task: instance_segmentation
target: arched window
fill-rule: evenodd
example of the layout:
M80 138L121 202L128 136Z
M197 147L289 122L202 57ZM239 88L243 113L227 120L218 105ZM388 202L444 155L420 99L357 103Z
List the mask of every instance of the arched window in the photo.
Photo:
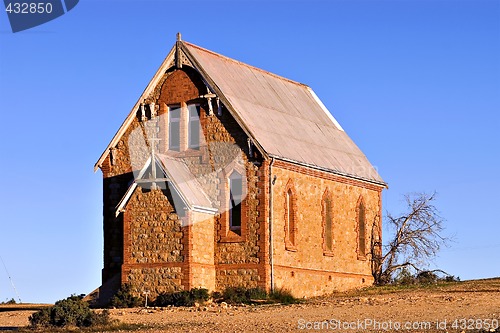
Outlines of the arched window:
M287 191L286 199L287 203L286 202L287 208L287 218L286 222L287 226L287 233L288 239L291 245L295 245L294 228L294 224L293 201L293 194L291 190Z
M333 218L332 205L332 201L326 192L323 202L323 232L324 252L325 254L333 252Z
M241 229L241 225L242 217L241 215L242 211L241 206L243 185L242 180L242 176L237 171L233 171L229 178L229 203L228 207L229 211L229 222L230 230L234 231L238 233Z
M358 244L358 256L362 258L366 257L366 241L365 210L364 202L361 198L358 203L357 212Z

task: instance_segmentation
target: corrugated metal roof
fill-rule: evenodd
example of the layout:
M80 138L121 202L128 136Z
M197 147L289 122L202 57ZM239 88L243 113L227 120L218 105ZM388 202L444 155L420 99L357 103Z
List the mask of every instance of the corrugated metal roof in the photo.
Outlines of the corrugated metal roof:
M348 136L309 87L207 50L183 41L183 47L195 60L221 91L239 117L260 145L269 155L355 177L385 185L382 179L363 153Z

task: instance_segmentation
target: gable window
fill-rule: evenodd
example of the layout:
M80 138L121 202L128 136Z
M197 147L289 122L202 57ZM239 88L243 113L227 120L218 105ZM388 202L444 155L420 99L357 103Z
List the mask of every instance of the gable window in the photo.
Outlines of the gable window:
M199 105L194 104L190 104L188 107L188 148L195 149L199 149L200 145L200 125L199 112L200 108Z
M357 220L358 228L358 257L363 259L366 255L366 241L365 218L365 207L363 201L364 200L360 200L358 204L357 210L357 214L358 222Z
M333 251L333 223L332 200L325 193L325 197L323 200L323 247L325 255L331 255Z
M230 230L234 231L238 233L241 229L242 213L241 205L242 197L242 188L243 190L242 176L238 172L234 171L230 174L229 181L229 222Z
M169 150L178 151L180 150L180 127L181 109L180 105L169 106L168 115L168 139L169 143L168 146Z
M291 182L288 183L287 188L285 195L285 249L292 251L296 251L296 223L295 200L295 196L292 187Z

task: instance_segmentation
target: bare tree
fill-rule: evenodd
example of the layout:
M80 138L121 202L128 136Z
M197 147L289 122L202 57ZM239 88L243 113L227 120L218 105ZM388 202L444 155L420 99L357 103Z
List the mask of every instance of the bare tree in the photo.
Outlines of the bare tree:
M408 194L404 196L407 206L407 213L400 216L394 216L388 213L386 219L387 223L394 229L394 235L390 237L390 241L386 245L382 246L384 253L380 249L382 244L376 242L378 238L372 237L372 271L376 284L384 284L390 282L392 277L393 273L403 268L413 268L418 272L422 271L430 259L436 256L441 247L447 244L449 239L442 236L444 219L440 215L433 203L436 198L436 192L431 194L423 193Z

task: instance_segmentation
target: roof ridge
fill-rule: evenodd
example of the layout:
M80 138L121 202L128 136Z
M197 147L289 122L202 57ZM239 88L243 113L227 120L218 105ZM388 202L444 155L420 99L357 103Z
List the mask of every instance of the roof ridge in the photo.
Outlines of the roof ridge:
M274 77L281 80L287 81L296 85L298 85L304 87L310 88L308 85L297 81L295 81L285 77L260 68L246 63L229 57L202 47L189 42L183 41L181 42L190 46L213 55L216 56L223 58L238 64L263 73Z

